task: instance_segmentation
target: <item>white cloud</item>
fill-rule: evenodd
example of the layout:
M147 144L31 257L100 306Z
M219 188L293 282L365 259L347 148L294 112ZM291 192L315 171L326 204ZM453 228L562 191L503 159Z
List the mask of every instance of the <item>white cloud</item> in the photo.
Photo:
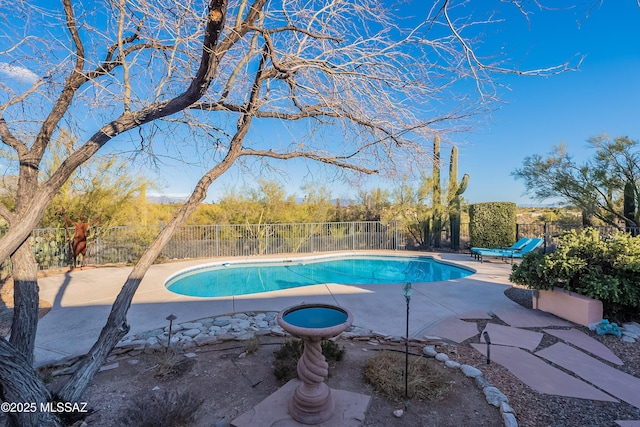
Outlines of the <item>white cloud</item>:
M0 62L0 74L16 80L20 83L33 84L39 77L34 73L30 70L24 67L13 65L8 63L4 63Z

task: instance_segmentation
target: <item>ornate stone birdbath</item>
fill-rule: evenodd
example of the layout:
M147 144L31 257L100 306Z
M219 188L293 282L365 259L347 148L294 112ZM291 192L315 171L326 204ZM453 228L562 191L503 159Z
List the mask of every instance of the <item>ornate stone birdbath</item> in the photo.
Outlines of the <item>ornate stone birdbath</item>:
M325 381L328 375L328 365L321 350L321 341L337 336L348 328L353 323L353 318L350 312L343 308L326 304L303 304L284 309L278 314L277 321L281 327L292 335L303 340L304 344L304 352L297 365L297 371L300 382L295 391L289 406L289 414L295 420L304 424L319 424L330 419L334 413L335 405L330 389Z

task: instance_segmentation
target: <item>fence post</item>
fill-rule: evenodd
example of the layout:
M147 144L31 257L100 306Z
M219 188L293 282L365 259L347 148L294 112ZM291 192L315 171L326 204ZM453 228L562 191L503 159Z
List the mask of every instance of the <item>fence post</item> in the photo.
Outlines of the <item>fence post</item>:
M543 232L543 241L544 241L543 245L543 249L545 254L547 253L547 222L544 223Z
M398 250L398 229L399 229L398 225L398 221L394 221L394 245L393 250Z
M214 227L215 233L214 237L215 239L215 256L218 257L219 255L219 225L215 225L215 229Z
M353 222L351 223L352 241L352 250L355 250L355 222Z

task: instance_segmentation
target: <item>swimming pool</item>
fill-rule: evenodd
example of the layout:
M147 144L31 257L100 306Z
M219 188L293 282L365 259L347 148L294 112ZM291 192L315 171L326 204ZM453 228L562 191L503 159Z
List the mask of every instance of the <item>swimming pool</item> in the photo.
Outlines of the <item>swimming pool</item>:
M184 295L200 297L218 297L244 295L287 289L311 285L331 283L349 285L397 284L453 280L473 274L472 270L436 261L430 257L368 256L355 255L351 256L340 255L336 257L306 258L269 262L239 262L205 266L178 273L168 279L165 285L171 292Z

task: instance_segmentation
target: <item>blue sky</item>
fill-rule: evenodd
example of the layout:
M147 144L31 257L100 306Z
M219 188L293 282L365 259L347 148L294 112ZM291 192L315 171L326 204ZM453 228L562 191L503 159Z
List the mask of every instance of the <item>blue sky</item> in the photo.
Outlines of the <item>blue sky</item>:
M513 15L504 16L505 24L496 29L497 33L486 35L485 44L495 48L495 43L502 43L515 59L521 58L523 68L547 66L584 56L579 70L549 77L501 76L497 81L506 86L500 93L503 104L489 117L481 117L471 123L473 131L448 135L449 141L458 145L460 150L459 174L470 173L470 182L464 197L470 203L490 201L511 201L521 205L549 204L554 201L536 201L528 197L521 182L510 176L527 155L548 153L557 143L565 143L576 160L581 162L589 157L585 141L590 137L606 133L612 136L626 136L640 140L640 9L634 0L609 0L599 4L593 2L568 10L534 13L530 18L530 25L513 9ZM355 197L356 187L332 179L336 172L330 168L303 167L299 164L279 163L280 174L276 176L290 193L302 194L302 183L311 182L329 187L334 197ZM243 185L253 185L255 178L235 168L211 186L208 200L218 200L231 189L241 190ZM180 180L168 180L172 183L163 189L164 193L178 195L188 193L191 184ZM362 188L392 187L396 184L374 177L361 180ZM443 159L448 159L449 147L443 147ZM271 137L278 138L275 130Z
M470 182L464 197L468 202L499 201L512 201L522 205L546 203L529 199L521 182L515 180L511 175L527 155L548 153L555 144L563 142L577 161L584 161L590 154L586 149L586 139L604 133L614 136L628 136L632 139L640 139L640 10L635 0L586 0L582 1L554 0L546 2L564 6L581 2L578 7L554 11L535 11L530 17L529 25L513 6L507 14L495 17L505 20L502 24L489 27L493 32L485 34L483 41L487 52L507 52L525 68L550 66L585 56L578 71L547 77L498 76L497 81L505 86L499 94L504 103L489 117L478 117L468 124L474 127L473 131L445 135L442 157L448 159L449 148L445 143L455 143L460 149L459 174L470 173ZM270 177L279 179L289 193L303 194L303 184L324 185L330 188L333 197L347 198L354 197L358 188L351 183L346 184L335 178L335 169L304 165L299 162L281 162L274 164L280 172ZM191 192L199 171L176 167L163 167L161 193L184 196ZM208 200L218 200L231 189L241 190L243 185L254 185L256 176L235 167L211 186ZM374 178L361 179L360 186L370 189L378 186L391 188L398 184ZM424 15L430 2L413 0L408 10L417 16ZM289 139L283 130L273 128L259 137L267 143L269 138ZM475 0L466 7L496 7L497 1ZM5 63L0 70L0 77L16 73ZM249 167L259 171L259 164L253 163Z
M525 190L521 182L514 180L510 173L521 164L524 157L532 154L549 152L556 143L565 143L576 161L581 163L593 153L587 149L586 141L589 137L605 133L612 136L627 136L635 140L640 139L640 46L638 42L640 34L640 8L632 1L607 1L592 11L587 19L581 19L580 10L566 14L559 26L557 21L544 24L545 30L537 32L532 50L535 54L556 60L574 52L585 56L579 71L546 78L530 78L510 77L505 80L511 90L503 95L506 104L492 116L488 124L460 138L460 170L471 174L470 187L464 195L469 202L496 201L514 201L519 204L538 204L523 194Z

